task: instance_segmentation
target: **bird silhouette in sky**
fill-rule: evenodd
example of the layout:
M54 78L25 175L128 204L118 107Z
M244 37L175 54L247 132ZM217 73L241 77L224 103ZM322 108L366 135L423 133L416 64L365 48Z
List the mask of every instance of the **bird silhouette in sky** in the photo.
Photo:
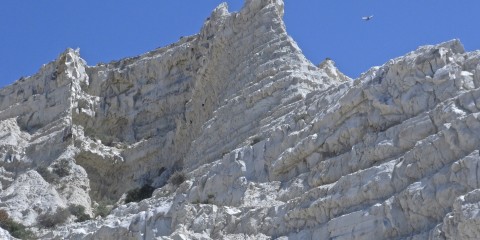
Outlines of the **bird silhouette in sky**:
M373 15L369 16L366 16L362 17L362 20L367 21L371 20L373 17Z

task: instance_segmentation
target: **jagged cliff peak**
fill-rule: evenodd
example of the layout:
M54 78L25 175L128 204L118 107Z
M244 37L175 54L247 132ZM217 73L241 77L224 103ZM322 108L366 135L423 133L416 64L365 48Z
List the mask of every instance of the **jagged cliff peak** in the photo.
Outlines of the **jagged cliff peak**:
M287 34L282 19L284 8L281 0L246 0L241 11L229 13L226 3L217 7L196 35L183 38L177 43L138 56L89 67L76 50L68 49L54 61L43 66L38 73L0 89L0 213L31 228L39 238L68 239L389 239L460 239L475 238L480 232L476 213L480 207L477 176L479 158L480 128L478 100L480 81L480 52L466 52L458 40L423 47L369 70L353 81L338 70L332 60L327 59L316 67L305 58L296 44ZM0 228L0 237L7 239L11 236Z

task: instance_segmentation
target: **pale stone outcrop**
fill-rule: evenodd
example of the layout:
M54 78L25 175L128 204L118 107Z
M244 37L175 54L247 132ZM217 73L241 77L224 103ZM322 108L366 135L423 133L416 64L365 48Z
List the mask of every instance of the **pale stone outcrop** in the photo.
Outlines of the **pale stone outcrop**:
M12 237L9 233L9 232L1 228L0 229L0 239L11 240L16 239Z
M478 175L480 136L479 104L480 90L480 52L466 52L458 40L423 47L370 70L354 81L339 71L332 60L328 59L316 66L305 59L297 45L287 34L282 20L284 8L282 0L246 0L242 11L230 13L225 3L217 7L196 35L182 38L179 42L136 57L88 67L76 50L67 50L55 61L42 67L36 75L18 81L0 91L0 208L7 210L13 219L29 226L37 226L36 215L74 205L85 206L87 214L93 215L92 205L117 202L109 216L79 223L73 222L74 217L54 229L33 228L39 237L58 239L380 239L474 239L480 232L478 216L480 197ZM138 203L123 204L124 192L143 185L156 187L153 196ZM180 184L167 181L173 172L182 170L187 180Z

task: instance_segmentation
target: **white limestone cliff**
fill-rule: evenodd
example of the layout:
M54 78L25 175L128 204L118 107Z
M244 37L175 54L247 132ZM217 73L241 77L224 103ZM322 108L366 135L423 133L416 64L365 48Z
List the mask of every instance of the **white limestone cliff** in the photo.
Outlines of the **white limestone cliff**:
M480 136L480 52L466 52L458 40L419 48L380 67L374 67L353 81L339 71L329 59L316 67L305 58L296 44L287 34L282 20L284 3L280 0L246 0L242 11L230 13L225 3L217 7L197 35L182 38L179 42L136 57L90 67L81 59L78 51L67 50L56 60L43 66L38 73L0 90L0 207L14 220L28 226L42 239L474 239L480 232L480 197L478 175ZM73 216L54 228L41 228L37 216L54 213L59 209L81 205L92 217L95 206L108 203L115 207L108 216L78 223ZM145 185L156 188L152 197L137 203L123 203L126 191ZM181 185L168 180L174 171L182 171L187 179ZM0 229L0 237L10 238L8 233Z

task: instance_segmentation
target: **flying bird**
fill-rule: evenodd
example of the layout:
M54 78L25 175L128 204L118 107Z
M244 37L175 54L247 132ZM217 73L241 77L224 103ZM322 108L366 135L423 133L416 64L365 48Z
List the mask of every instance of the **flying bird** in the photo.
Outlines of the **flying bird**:
M362 17L362 20L367 21L371 20L373 17L373 15L369 16L366 16Z

